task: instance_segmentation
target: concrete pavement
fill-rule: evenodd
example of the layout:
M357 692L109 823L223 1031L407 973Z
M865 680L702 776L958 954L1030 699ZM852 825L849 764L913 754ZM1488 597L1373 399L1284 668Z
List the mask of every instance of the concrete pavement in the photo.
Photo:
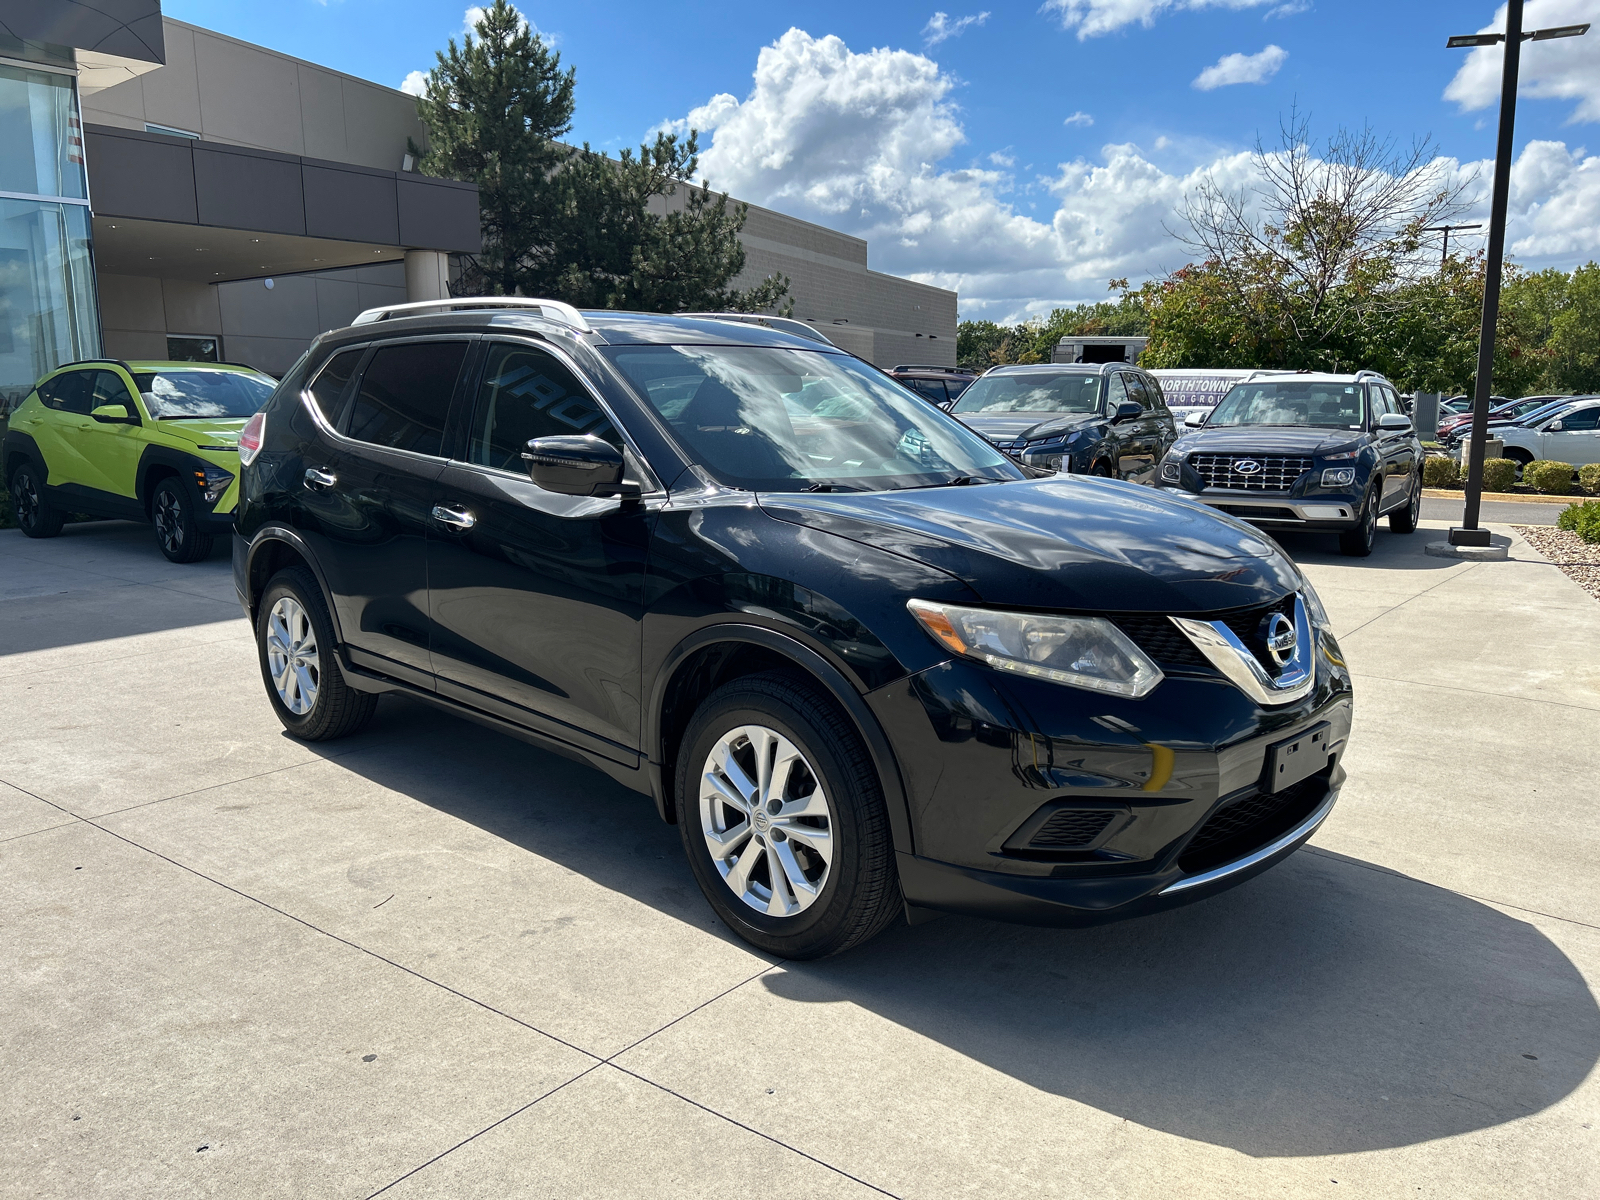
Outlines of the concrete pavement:
M1342 559L1319 539L1283 539L1318 584L1357 678L1357 715L1343 800L1307 850L1227 895L1158 917L1092 930L1040 930L951 917L889 933L839 960L778 964L729 937L696 891L673 829L601 775L408 700L386 699L362 736L314 748L290 741L270 714L223 556L185 568L161 560L146 529L81 525L48 543L0 536L0 1013L0 1194L24 1196L433 1197L782 1195L1584 1197L1600 1193L1600 1007L1600 837L1591 782L1600 775L1600 606L1516 539L1510 563L1470 564L1424 557L1425 533L1380 536L1372 559Z

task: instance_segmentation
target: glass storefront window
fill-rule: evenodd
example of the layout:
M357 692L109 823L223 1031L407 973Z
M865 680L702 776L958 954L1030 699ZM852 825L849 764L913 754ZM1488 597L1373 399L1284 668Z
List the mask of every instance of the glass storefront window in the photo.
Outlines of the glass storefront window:
M74 102L74 81L71 76L0 64L0 191L27 195L83 199L87 197L82 139Z
M61 363L99 354L100 335L92 258L84 156L72 76L0 64L0 414L18 405L39 377Z

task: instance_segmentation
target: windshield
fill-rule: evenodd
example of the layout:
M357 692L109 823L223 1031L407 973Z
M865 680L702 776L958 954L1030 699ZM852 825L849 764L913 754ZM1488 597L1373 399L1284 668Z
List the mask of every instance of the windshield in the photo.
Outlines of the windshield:
M1023 472L976 434L904 388L848 356L822 351L716 346L609 347L603 351L656 410L691 457L725 485L756 491L861 491L1024 478Z
M1254 381L1237 385L1228 392L1206 422L1207 427L1259 425L1341 428L1362 428L1365 424L1362 385L1352 383L1301 381Z
M979 379L964 391L951 411L959 413L1046 412L1051 413L1093 413L1098 411L1100 374L1080 372L1031 372L1027 373L990 375Z
M133 378L151 416L157 420L186 419L247 418L255 414L266 402L274 390L274 382L265 376L237 372L196 369L134 373Z

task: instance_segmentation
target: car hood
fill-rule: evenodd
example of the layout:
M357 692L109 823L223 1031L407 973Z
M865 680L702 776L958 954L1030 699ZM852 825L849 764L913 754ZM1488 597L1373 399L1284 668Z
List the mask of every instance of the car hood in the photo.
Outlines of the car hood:
M1323 454L1350 447L1360 438L1360 430L1265 426L1237 426L1186 432L1174 449L1181 454L1195 453L1288 454L1310 455Z
M1073 432L1099 420L1098 414L1062 414L1030 412L1008 412L995 414L975 413L955 413L956 418L994 443L1005 445L1019 438L1026 440Z
M198 418L196 419L164 420L157 422L157 427L165 434L201 446L221 446L236 450L240 433L248 418Z
M1298 571L1273 543L1257 531L1202 505L1142 486L1085 476L1059 476L1035 480L866 494L762 494L761 506L777 519L822 530L919 561L960 578L987 603L1038 609L1132 612L1201 613L1271 602L1299 585Z

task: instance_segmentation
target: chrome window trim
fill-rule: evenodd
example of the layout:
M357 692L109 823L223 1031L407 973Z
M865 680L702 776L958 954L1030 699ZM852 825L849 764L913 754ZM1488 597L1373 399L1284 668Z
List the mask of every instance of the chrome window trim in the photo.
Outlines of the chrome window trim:
M1292 829L1267 845L1242 858L1197 875L1185 877L1169 885L1157 894L1164 896L1212 883L1248 869L1273 856L1300 839L1308 836L1316 830L1329 814L1339 795L1339 790L1336 786L1312 814Z
M1170 620L1225 677L1260 706L1274 707L1295 702L1309 694L1315 683L1312 634L1303 598L1296 592L1294 614L1296 645L1294 656L1275 679L1269 675L1256 657L1224 622L1169 616Z

